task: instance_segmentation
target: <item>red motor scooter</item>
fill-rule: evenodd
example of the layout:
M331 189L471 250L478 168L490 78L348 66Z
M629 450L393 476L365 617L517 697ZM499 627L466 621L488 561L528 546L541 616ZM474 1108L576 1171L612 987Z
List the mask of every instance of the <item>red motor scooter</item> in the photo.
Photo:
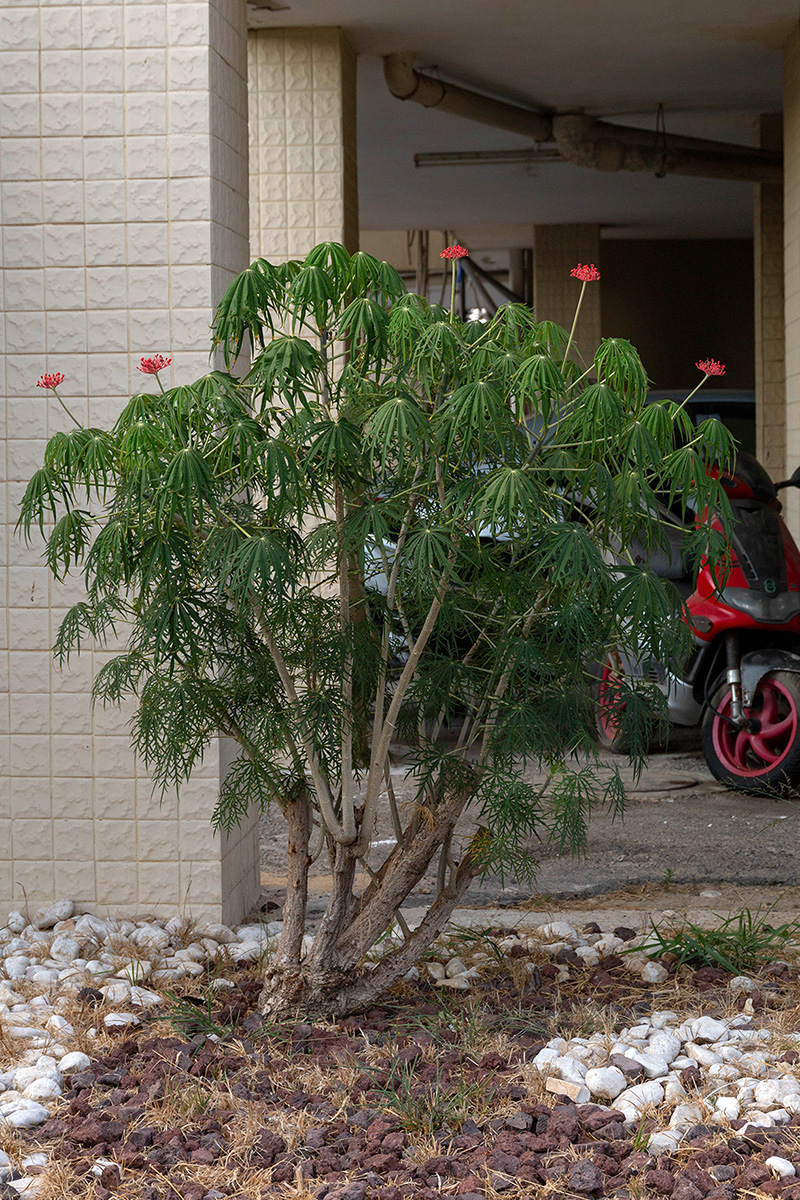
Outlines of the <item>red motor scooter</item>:
M709 564L705 560L694 578L687 570L680 551L685 531L672 513L663 513L667 548L645 556L655 573L672 580L685 597L695 645L679 676L651 660L641 661L612 650L600 668L595 693L595 716L599 743L611 750L624 751L620 722L619 677L647 679L666 695L671 722L685 726L702 725L703 754L714 777L751 793L776 794L800 785L800 551L781 518L777 491L788 486L800 487L800 467L791 478L774 485L764 468L750 455L740 451L733 474L719 477L732 508L731 565L721 590Z

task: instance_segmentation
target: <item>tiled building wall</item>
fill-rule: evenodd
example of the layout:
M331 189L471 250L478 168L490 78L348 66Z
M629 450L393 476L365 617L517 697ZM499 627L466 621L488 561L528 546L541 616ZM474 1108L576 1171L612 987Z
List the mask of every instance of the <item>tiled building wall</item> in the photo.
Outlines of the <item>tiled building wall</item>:
M194 913L232 919L249 906L258 890L255 820L228 842L213 836L209 820L219 790L220 755L218 748L179 799L159 801L129 748L125 712L90 710L91 678L109 652L88 650L61 672L53 665L49 649L64 610L82 594L79 584L56 585L41 564L40 545L22 546L13 529L24 484L41 462L45 440L69 422L50 394L35 388L42 371L64 371L63 395L80 421L103 426L113 421L129 393L149 384L134 370L140 356L160 352L173 355L172 380L190 380L208 370L208 332L214 306L227 282L247 261L247 145L245 5L239 0L116 0L112 3L0 0L0 198L3 226L3 352L0 364L4 419L2 577L2 771L0 801L0 910L27 901L32 905L63 895L101 911L169 911L180 905Z
M358 248L358 229L355 120L355 57L339 29L251 30L248 36L248 64L250 103L250 156L251 254L278 261L305 255L317 242L329 240L343 242L351 252Z
M786 401L786 467L792 472L800 463L800 30L795 28L784 47L784 272ZM800 492L790 488L782 497L790 527L795 537L800 536Z
M785 477L786 413L784 303L783 188L780 184L759 184L754 187L755 366L756 374L756 427L757 455L774 479ZM766 149L780 149L782 145L782 114L769 114L761 117L757 124L757 142Z
M554 321L569 330L573 320L581 286L580 282L569 275L571 269L580 263L593 263L598 266L600 251L599 226L591 224L573 224L569 225L537 225L534 229L533 265L534 279L534 311L537 319ZM575 337L577 345L587 361L591 362L601 337L600 302L602 282L587 284Z

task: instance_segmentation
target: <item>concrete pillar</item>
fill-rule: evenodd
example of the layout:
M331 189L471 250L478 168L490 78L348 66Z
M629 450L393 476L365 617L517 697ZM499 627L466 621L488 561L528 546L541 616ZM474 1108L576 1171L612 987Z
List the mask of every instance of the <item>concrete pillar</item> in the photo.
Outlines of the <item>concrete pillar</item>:
M574 224L570 225L537 225L534 229L533 260L533 308L537 320L551 320L569 329L573 320L581 283L570 276L570 270L579 263L593 263L599 267L600 244L598 224ZM576 335L576 342L587 361L591 361L601 337L600 305L600 289L602 282L587 286Z
M161 804L129 746L126 711L91 709L92 676L111 652L88 649L61 672L49 652L65 609L83 595L79 582L56 586L41 562L41 545L25 548L13 532L24 485L41 462L46 439L68 422L52 396L34 386L42 371L64 371L63 395L80 420L106 427L132 392L148 384L135 368L141 356L159 352L173 356L172 380L189 380L208 371L208 326L226 281L247 263L247 141L245 4L240 0L161 0L157 3L23 0L0 8L0 120L4 137L0 190L5 286L4 339L0 384L5 410L2 498L2 720L0 796L0 909L66 897L104 912L184 912L231 920L246 912L258 892L258 863L255 819L228 840L213 836L210 824L223 764L218 747L193 782Z
M784 200L782 184L756 184L754 190L755 362L756 386L756 450L758 458L775 479L786 477L786 413L784 303ZM757 122L757 143L764 148L781 149L783 140L782 114L762 115Z
M318 241L340 241L352 252L358 248L358 221L355 126L356 98L355 56L338 28L254 30L248 34L248 64L250 111L250 141L251 255L277 260L304 256Z
M784 99L783 122L784 166L784 293L785 317L786 465L790 473L800 464L800 29L796 26L784 45ZM783 496L788 522L795 537L800 536L800 492L791 488Z

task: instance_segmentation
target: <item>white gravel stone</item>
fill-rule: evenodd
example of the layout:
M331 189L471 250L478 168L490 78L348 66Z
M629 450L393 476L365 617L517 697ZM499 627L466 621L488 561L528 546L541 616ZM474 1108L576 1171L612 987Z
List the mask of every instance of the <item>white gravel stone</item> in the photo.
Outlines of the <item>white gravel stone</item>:
M614 1100L614 1108L623 1113L628 1123L639 1119L643 1111L650 1105L659 1105L664 1097L664 1087L656 1081L647 1081L628 1088Z
M577 932L569 923L561 921L546 923L536 928L535 933L542 941L563 940L571 940L578 937Z
M658 963L652 962L648 962L641 968L641 977L645 983L660 983L665 981L668 977L668 973L666 969Z
M91 1060L85 1053L78 1051L73 1051L64 1056L60 1061L59 1066L62 1074L69 1074L81 1072L87 1069L90 1065Z
M28 922L25 916L20 912L15 910L9 913L6 924L8 929L17 934L21 933L25 928Z
M684 1133L678 1129L673 1130L657 1132L651 1135L648 1141L648 1150L651 1154L658 1155L672 1152L676 1150L681 1141Z
M709 1017L704 1016L685 1023L675 1032L682 1040L694 1043L714 1043L727 1039L729 1028L727 1023Z
M673 1033L662 1028L650 1037L648 1045L648 1053L661 1057L670 1065L681 1052L681 1040Z
M32 1100L21 1098L6 1105L0 1103L0 1130L3 1122L12 1127L18 1129L33 1128L44 1123L49 1117L48 1109L41 1104Z
M692 1103L681 1103L676 1106L670 1118L669 1122L670 1128L678 1128L683 1127L688 1128L701 1122L703 1118L703 1113L699 1105Z
M758 986L755 981L748 977L739 975L732 978L728 984L728 989L733 996L752 993L758 990Z
M613 1066L588 1069L584 1081L593 1096L614 1099L626 1089L627 1080L622 1071Z
M457 957L453 957L445 964L445 973L448 978L452 978L458 976L463 976L468 968L461 958Z
M718 1096L714 1098L715 1113L719 1113L727 1120L732 1121L738 1119L741 1111L739 1102L736 1098L728 1096Z
M135 1014L123 1012L107 1014L104 1018L104 1023L107 1028L111 1029L134 1025L139 1023L139 1019Z
M33 919L33 926L39 930L46 930L51 928L61 921L70 919L74 912L74 903L68 899L57 900L52 904L37 911Z
M222 924L209 922L198 926L196 931L198 936L205 938L210 938L219 944L226 945L234 943L238 940L238 935L230 928Z
M675 1074L671 1074L663 1083L664 1089L664 1096L665 1102L679 1101L687 1095L686 1091L679 1077Z
M59 1098L62 1094L62 1089L55 1079L49 1078L41 1078L36 1080L25 1089L23 1094L28 1098L32 1100L44 1103Z
M706 1046L701 1046L694 1043L688 1043L685 1049L686 1055L702 1067L708 1068L714 1064L721 1064L723 1061L720 1055Z
M796 1175L796 1168L790 1161L782 1157L776 1155L768 1157L765 1161L765 1166L771 1170L779 1178L786 1178Z

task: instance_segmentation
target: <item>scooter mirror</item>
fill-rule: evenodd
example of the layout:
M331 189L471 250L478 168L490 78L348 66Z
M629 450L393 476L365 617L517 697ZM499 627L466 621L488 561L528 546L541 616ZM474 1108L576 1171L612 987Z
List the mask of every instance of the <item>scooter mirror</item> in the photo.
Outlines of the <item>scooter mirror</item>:
M800 487L800 467L797 467L790 478L774 484L776 491L783 488L790 487Z

